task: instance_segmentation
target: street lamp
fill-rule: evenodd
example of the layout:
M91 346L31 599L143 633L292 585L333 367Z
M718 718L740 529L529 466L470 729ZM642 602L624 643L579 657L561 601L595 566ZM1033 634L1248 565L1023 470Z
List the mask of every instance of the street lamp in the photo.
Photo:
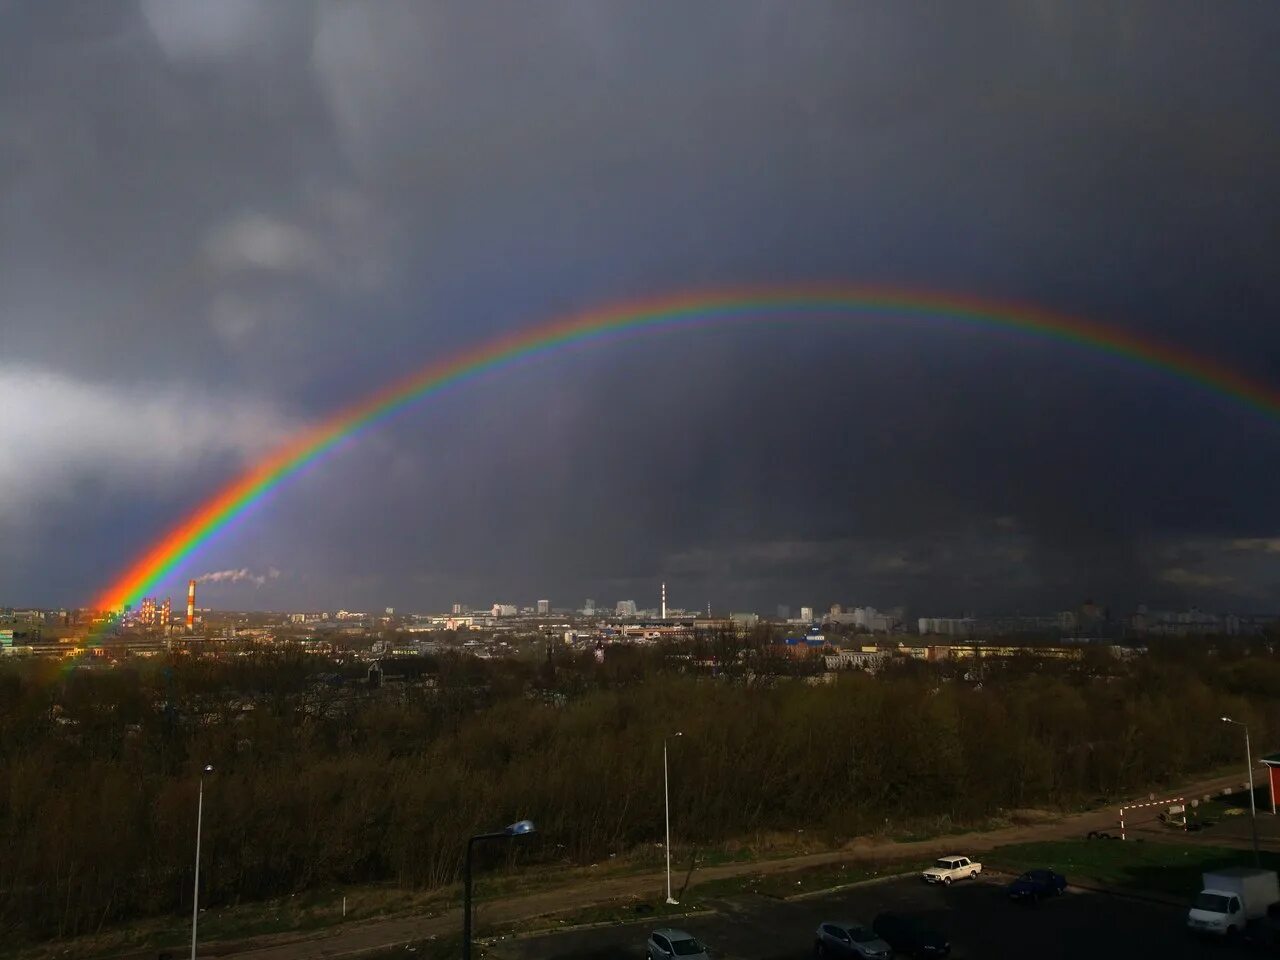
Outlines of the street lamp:
M666 904L673 905L679 903L672 897L671 880L670 814L669 805L668 745L669 739L683 737L682 732L676 732L665 737L663 741L664 804L665 822L666 888Z
M536 828L533 822L527 819L518 821L499 831L472 836L468 839L464 870L464 916L463 939L463 960L470 960L471 951L472 912L471 908L472 892L472 854L473 844L479 841L514 838L535 833Z
M1256 821L1256 804L1254 790L1254 784L1249 733L1247 724L1225 716L1220 720L1225 723L1244 727L1251 819L1251 827L1255 866L1260 866L1258 839Z
M198 797L197 831L195 859L191 947L191 960L196 960L198 911L200 876L200 859L204 776L213 772L215 768L210 764L205 764L201 770Z

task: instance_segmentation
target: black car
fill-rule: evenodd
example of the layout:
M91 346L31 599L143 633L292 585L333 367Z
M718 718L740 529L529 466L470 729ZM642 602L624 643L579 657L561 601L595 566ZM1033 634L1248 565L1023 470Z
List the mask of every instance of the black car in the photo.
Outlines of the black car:
M892 953L890 945L871 930L855 922L823 922L816 931L814 953L821 960L889 960Z
M873 931L891 946L895 953L920 958L935 958L946 957L950 951L950 944L943 935L916 918L894 913L882 913L873 922Z
M1012 899L1019 902L1037 902L1045 898L1059 895L1065 891L1067 884L1065 877L1048 869L1039 869L1025 872L1012 882L1006 889L1007 895Z

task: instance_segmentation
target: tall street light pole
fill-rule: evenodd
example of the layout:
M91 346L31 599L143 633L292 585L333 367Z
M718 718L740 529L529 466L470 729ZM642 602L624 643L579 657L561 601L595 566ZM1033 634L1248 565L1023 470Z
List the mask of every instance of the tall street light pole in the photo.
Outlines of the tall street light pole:
M199 782L195 860L193 902L191 946L191 960L196 960L200 877L200 863L204 775L214 772L213 765L205 764L202 769Z
M1254 856L1255 866L1260 866L1260 860L1256 820L1256 805L1249 733L1247 724L1224 716L1220 719L1225 723L1240 726L1244 729L1250 805L1252 841Z
M670 810L669 805L668 743L671 738L682 737L682 732L677 732L664 737L663 744L664 803L665 819L666 890L666 903L672 905L679 903L672 897L671 876Z
M535 833L537 829L531 820L520 820L499 831L472 836L468 840L466 851L464 870L464 897L463 960L471 960L472 921L472 856L473 846L476 842L489 840L508 839Z

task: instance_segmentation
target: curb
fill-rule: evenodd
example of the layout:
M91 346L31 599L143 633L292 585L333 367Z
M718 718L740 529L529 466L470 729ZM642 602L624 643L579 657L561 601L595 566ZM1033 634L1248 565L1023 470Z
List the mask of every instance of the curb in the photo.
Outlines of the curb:
M1082 882L1068 881L1068 889L1073 888L1084 891L1122 898L1186 908L1188 905L1186 900L1148 891L1123 889L1104 885L1086 880Z
M777 898L783 902L793 902L855 888L867 886L918 876L920 872L918 869L906 872L892 874L856 881L816 890L805 891Z
M554 927L533 931L525 931L476 939L474 942L488 946L503 942L545 937L567 932L587 931L606 928L621 927L654 922L659 918L645 916L623 920L603 921ZM719 911L709 908L704 908L675 914L664 914L660 919L671 920L714 915Z
M1068 891L1073 890L1084 891L1122 898L1161 904L1167 906L1186 907L1186 901L1170 895L1148 891L1120 888L1086 878L1082 881L1068 880L1067 887ZM1020 873L1001 867L994 867L989 870L984 869L984 874L988 872L1008 877L1016 877Z

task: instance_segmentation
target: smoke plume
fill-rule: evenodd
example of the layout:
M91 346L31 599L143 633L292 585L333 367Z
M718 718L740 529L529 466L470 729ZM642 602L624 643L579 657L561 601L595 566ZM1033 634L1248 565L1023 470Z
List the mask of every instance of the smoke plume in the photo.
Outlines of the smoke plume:
M199 583L231 583L250 582L259 587L263 586L269 579L277 579L280 575L280 571L272 566L265 574L257 574L247 568L230 569L208 572L195 578Z

